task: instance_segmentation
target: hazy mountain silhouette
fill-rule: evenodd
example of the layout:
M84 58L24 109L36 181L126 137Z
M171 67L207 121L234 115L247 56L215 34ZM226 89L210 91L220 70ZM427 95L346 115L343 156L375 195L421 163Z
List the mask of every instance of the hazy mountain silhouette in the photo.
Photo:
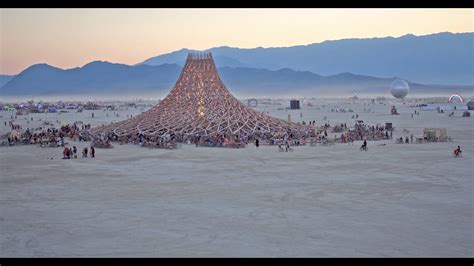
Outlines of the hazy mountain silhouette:
M147 65L151 65L172 64L176 64L180 66L184 66L187 57L190 52L199 52L198 50L182 49L181 50L166 54L151 58L141 63L137 64L138 65L146 64ZM213 55L214 62L218 66L243 67L250 67L250 64L243 63L238 60L228 56L222 55Z
M71 94L92 93L107 94L131 92L138 90L148 91L168 89L170 85L175 82L181 70L180 66L173 64L165 64L158 66L150 66L146 65L136 66L132 66L121 64L115 64L107 62L95 61L78 68L69 69L65 70L45 64L38 64L31 66L20 73L2 87L0 89L0 95L39 95L62 94Z
M0 95L6 96L23 95L34 96L49 95L108 94L112 95L119 94L138 94L145 93L156 94L168 92L175 83L181 71L181 67L175 64L164 64L156 66L144 65L132 66L99 61L94 61L81 67L64 70L45 64L39 64L31 66L16 76L0 88ZM328 76L323 76L307 71L297 71L287 68L274 71L270 70L244 67L220 67L218 70L222 79L230 91L237 95L287 95L304 94L317 96L322 95L367 92L388 93L389 87L394 78L379 78L348 73L344 73ZM435 92L453 89L448 86L426 86L409 82L410 86L415 90L421 93L426 92Z
M0 75L0 88L16 76L14 75Z
M392 37L360 39L344 39L291 47L243 49L224 46L212 48L204 51L213 53L216 63L220 66L261 68L276 70L287 67L298 71L309 71L323 75L332 75L344 72L348 72L372 76L385 77L399 76L415 82L430 84L455 84L474 85L473 79L474 75L473 65L474 59L473 51L474 43L474 33L453 33L445 32L435 34L420 36L409 34L396 38ZM168 63L183 65L189 51L196 51L194 50L184 49L148 59L140 64L156 65Z

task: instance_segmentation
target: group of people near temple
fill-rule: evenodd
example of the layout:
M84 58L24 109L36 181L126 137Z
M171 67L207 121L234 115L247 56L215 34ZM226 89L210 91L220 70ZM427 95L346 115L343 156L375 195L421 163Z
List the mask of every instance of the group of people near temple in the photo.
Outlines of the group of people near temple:
M335 133L342 133L338 136L334 135L334 141L342 143L352 143L353 141L366 139L373 140L385 139L389 138L388 130L384 130L383 126L369 126L364 124L356 123L353 128L348 128L346 124L340 124L333 126L327 123L320 127L315 126L315 121L310 121L298 130L283 130L279 132L261 131L257 131L252 134L211 133L207 134L186 134L172 133L149 135L139 132L138 134L125 136L119 136L112 132L97 134L92 133L90 124L80 126L76 123L64 125L58 129L50 128L40 131L33 132L29 129L23 132L9 136L9 143L15 143L20 142L26 144L55 145L64 146L65 142L64 138L67 137L73 141L91 141L93 146L101 148L112 148L111 141L117 141L123 144L129 143L136 144L147 147L168 148L179 143L189 143L197 146L218 147L241 147L253 142L258 139L261 144L272 145L282 145L288 143L293 146L304 145L309 141L314 141L319 142L329 140L328 131Z
M97 134L92 136L92 146L98 147L101 148L112 148L111 142L110 141L111 137L107 134Z
M117 141L121 144L136 144L147 147L169 148L171 145L175 145L178 143L186 143L198 146L215 147L229 147L236 148L243 147L251 143L257 139L263 144L278 145L276 144L288 141L296 145L304 144L307 137L316 135L314 129L310 130L309 126L302 129L291 131L283 131L276 133L272 133L263 131L252 134L247 134L243 133L239 135L230 133L212 133L202 132L194 134L167 133L159 134L145 134L141 132L131 135L118 136L113 133L102 133L99 138L94 137L93 139L99 139L103 142L113 141Z
M78 151L76 146L72 146L74 147L64 147L63 152L63 159L77 159L77 153ZM87 147L85 147L83 148L82 153L82 158L86 158L88 157L88 153L91 158L95 158L95 148L92 146L91 145L89 150Z
M90 124L75 123L63 125L59 128L33 129L28 128L23 132L21 127L12 120L7 125L13 129L7 138L9 145L22 144L39 144L40 146L63 147L63 159L77 158L77 146L66 147L65 137L75 141L91 141L90 149L86 147L82 149L82 158L95 157L95 148L112 148L111 142L116 141L122 144L138 144L145 147L166 148L174 148L179 143L186 143L198 146L215 147L229 147L236 148L243 147L253 142L257 147L263 144L268 145L278 145L279 151L292 151L291 146L305 145L307 142L314 143L330 142L351 143L355 141L363 141L361 150L367 151L367 140L375 140L392 139L393 130L377 125L367 125L358 120L351 129L344 123L332 126L328 121L318 128L314 120L306 123L298 130L291 130L278 132L262 131L257 131L252 134L242 134L238 135L229 133L189 134L170 133L150 135L140 132L134 135L119 136L112 132L97 134L93 134ZM406 136L398 138L396 143L413 143L414 139L413 133L410 137ZM461 154L460 146L452 152L458 158ZM337 133L333 138L328 136L332 133Z
M183 143L193 144L197 146L216 147L236 147L236 145L247 145L258 139L259 144L274 145L282 145L288 143L292 146L304 145L309 141L314 141L319 142L331 139L331 141L343 143L352 143L359 140L375 140L390 139L392 136L392 130L386 130L383 126L377 125L372 126L361 123L356 123L353 128L348 128L346 123L333 126L327 123L320 127L316 127L314 122L312 121L307 124L314 127L303 127L300 131L262 132L257 131L253 134L244 134L238 135L227 133L191 134L178 134L172 133L149 135L139 133L135 135L118 137L112 133L100 137L101 141L107 143L111 140L117 140L122 144L130 143L137 144L148 147L154 147L167 148L170 144ZM328 131L335 133L341 133L334 135L334 139L328 136Z
M59 146L64 146L65 142L65 137L69 137L73 141L91 141L91 135L89 131L90 127L90 124L86 125L82 125L81 129L76 123L70 124L64 125L59 128L45 128L47 129L39 128L36 129L32 128L28 128L24 131L22 131L21 127L15 127L15 129L8 134L7 139L9 145L23 144L38 144L41 146L49 146L54 147Z
M398 140L397 138L397 143L399 144L403 144L403 143L407 144L415 142L414 141L414 137L412 133L409 139L408 135L407 137L406 135L405 138L401 137Z

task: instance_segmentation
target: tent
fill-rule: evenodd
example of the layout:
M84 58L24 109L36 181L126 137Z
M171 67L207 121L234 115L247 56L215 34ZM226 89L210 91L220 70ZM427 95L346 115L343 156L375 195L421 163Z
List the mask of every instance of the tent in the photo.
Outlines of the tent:
M449 140L448 139L447 130L442 128L425 128L423 132L423 135L426 140L430 142L445 141Z

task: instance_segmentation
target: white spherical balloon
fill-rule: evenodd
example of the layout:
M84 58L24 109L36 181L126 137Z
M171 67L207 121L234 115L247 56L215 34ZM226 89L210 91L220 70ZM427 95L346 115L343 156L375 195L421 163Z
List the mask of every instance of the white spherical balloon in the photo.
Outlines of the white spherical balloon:
M404 80L400 79L397 79L393 81L390 86L391 88L391 94L396 98L402 99L407 96L407 95L409 91L409 87L408 83Z

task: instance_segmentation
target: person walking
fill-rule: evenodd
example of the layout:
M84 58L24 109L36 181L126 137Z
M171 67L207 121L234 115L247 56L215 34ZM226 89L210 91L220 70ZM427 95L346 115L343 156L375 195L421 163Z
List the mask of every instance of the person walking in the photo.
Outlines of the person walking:
M95 158L95 150L93 146L91 146L90 149L90 153L92 158Z
M88 152L88 150L86 146L83 150L82 154L83 156L83 158L87 158Z
M455 157L460 157L460 156L462 153L460 146L458 146L457 149L453 150L455 151L453 152Z
M259 139L257 138L255 142L256 147L258 148L259 146Z

